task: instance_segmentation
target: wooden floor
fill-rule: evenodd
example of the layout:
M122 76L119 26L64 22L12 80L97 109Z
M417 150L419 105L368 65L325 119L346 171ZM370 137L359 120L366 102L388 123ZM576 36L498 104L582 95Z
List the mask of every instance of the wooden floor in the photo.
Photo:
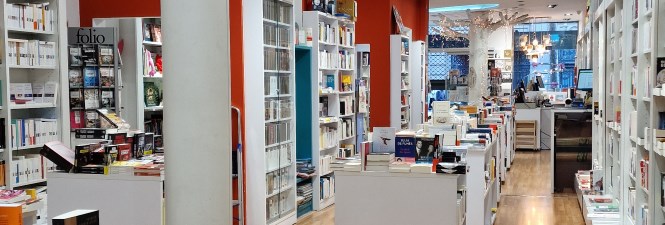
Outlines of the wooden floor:
M550 151L533 152L527 151L519 151L507 176L506 182L502 186L501 200L496 221L494 225L584 225L584 223L576 197L573 193L567 194L558 194L552 195L549 190L550 186ZM313 213L300 220L297 224L302 225L334 225L334 205L321 211Z

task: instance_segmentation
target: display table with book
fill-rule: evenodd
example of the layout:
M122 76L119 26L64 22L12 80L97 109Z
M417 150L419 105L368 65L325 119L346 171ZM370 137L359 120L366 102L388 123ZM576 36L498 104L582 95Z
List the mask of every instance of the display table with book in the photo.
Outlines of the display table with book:
M361 224L365 225L402 224L464 224L465 210L464 176L456 174L441 174L373 172L361 172L339 171L335 173L336 181L336 192L335 225L346 225Z
M159 225L164 224L164 176L140 176L60 173L55 172L47 174L49 178L48 185L49 199L47 207L49 217L58 215L78 209L95 209L99 211L101 225L135 224L148 225Z

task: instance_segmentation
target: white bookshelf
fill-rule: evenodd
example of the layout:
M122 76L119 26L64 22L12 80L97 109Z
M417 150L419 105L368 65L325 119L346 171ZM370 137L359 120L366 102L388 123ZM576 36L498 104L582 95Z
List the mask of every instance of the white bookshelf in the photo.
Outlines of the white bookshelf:
M12 146L11 127L12 119L46 118L57 120L57 138L69 146L69 115L67 81L67 31L65 23L60 21L66 21L65 8L65 1L53 0L33 1L29 3L37 4L48 3L48 8L53 16L52 30L44 27L37 29L16 28L8 18L9 8L8 3L14 4L18 2L3 0L0 15L3 19L1 28L5 31L0 32L0 38L3 42L4 55L0 69L0 88L2 92L1 99L0 117L4 119L5 147L0 154L5 162L5 189L12 189L20 187L45 184L46 178L22 180L14 184L10 182L12 178L11 174L16 171L11 168L17 157L32 155L38 155L43 143L39 143L32 145ZM36 40L54 43L53 54L55 60L52 65L40 64L23 64L9 63L9 42L16 39L25 40ZM58 84L54 103L13 104L10 100L10 84L21 83L43 84L47 82L53 82Z
M661 204L661 173L665 171L665 158L659 154L658 143L654 137L654 130L659 124L659 113L665 111L665 101L660 90L656 88L656 59L665 53L665 42L658 40L662 37L664 25L657 18L664 11L661 0L607 0L595 3L593 27L599 38L594 38L593 48L599 47L597 53L592 55L595 78L604 81L593 89L603 115L594 116L594 158L602 165L604 172L604 186L607 194L612 194L620 202L623 224L662 224L665 220ZM640 165L646 165L643 173ZM583 49L590 44L579 46ZM644 213L643 208L648 209L648 213ZM619 111L621 118L616 118ZM619 84L622 91L618 92Z
M322 186L320 180L334 180L334 173L329 166L337 157L338 149L353 146L354 154L357 148L356 135L357 131L356 126L358 116L356 94L358 88L356 84L357 74L356 69L357 62L355 43L355 24L345 19L341 19L321 12L313 11L304 11L303 16L303 27L312 29L312 63L311 69L313 93L312 99L317 104L312 107L313 121L320 121L312 127L312 161L315 165L318 174L313 183L313 210L322 210L334 203L334 187L329 195L322 196ZM346 35L341 39L340 31L348 29L352 30L353 39ZM326 135L326 131L331 131L332 135ZM347 83L346 88L343 83Z
M390 88L390 126L402 129L410 129L414 124L411 120L412 109L414 108L411 104L413 93L410 86L412 81L410 73L412 73L411 56L410 57L412 41L410 35L390 35Z
M410 45L410 55L411 67L409 68L410 82L410 86L406 89L402 89L402 92L410 92L410 103L409 122L413 125L409 128L414 128L416 125L424 123L427 119L425 116L426 108L425 109L426 101L425 85L427 78L427 44L423 41L413 41Z
M496 214L492 212L492 208L498 207L498 203L500 196L500 192L499 188L500 184L498 177L495 177L488 182L486 179L486 173L491 172L492 160L498 158L499 145L500 145L497 135L494 140L484 148L469 148L467 155L467 164L472 166L466 174L466 188L467 194L466 211L466 224L493 224L496 218ZM498 173L498 162L495 162L493 170ZM502 127L501 129L506 129Z
M246 181L245 206L247 210L245 220L258 224L293 224L297 221L296 198L296 158L295 145L296 141L295 130L296 124L294 119L295 76L294 55L295 47L293 43L295 30L293 22L294 12L292 1L263 0L245 2L243 13L243 52L245 59L251 59L252 63L245 63L244 72L245 79L244 88L245 92L244 129L252 132L247 132L245 136L245 168L244 176ZM284 128L279 132L269 131L274 127ZM278 174L282 179L272 180Z

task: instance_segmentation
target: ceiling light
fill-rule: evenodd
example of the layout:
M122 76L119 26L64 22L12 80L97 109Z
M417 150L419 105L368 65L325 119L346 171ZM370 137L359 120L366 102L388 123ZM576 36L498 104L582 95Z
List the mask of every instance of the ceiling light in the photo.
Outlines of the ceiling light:
M553 8L557 7L557 4L552 4L548 5L549 8Z
M565 13L564 16L571 16L574 14L570 13Z
M480 10L497 8L500 4L477 4L473 5L463 5L446 7L430 8L429 11L430 13L443 12L463 11L468 10Z
M566 21L570 21L572 19L570 18L565 18L562 20Z

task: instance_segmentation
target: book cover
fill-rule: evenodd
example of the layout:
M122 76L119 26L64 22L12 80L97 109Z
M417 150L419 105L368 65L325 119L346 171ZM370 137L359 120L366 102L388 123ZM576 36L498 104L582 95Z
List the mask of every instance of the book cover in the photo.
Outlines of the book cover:
M80 145L76 145L74 150L75 156L75 166L78 168L89 164L91 159L91 149L90 151L91 145L89 144L84 144Z
M101 95L102 108L113 108L115 104L114 97L114 92L112 91L103 91L102 90Z
M124 144L118 144L118 156L117 161L127 161L131 159L131 145L127 143L122 143Z
M437 151L438 147L438 137L422 136L416 136L416 162L418 163L422 162L427 163L431 163Z
M71 68L69 71L69 84L70 88L79 88L83 87L83 76L80 69L76 68Z
M43 102L44 103L50 103L55 104L56 102L58 90L58 83L56 82L48 82L44 85Z
M83 123L84 118L83 111L80 111L76 110L74 111L70 111L70 119L71 129L77 129L85 127Z
M372 140L372 152L377 153L395 153L395 145L396 129L392 127L376 127L373 129Z
M450 102L448 101L434 101L436 102L432 102L432 121L434 125L441 125L449 122L450 116Z
M33 99L33 103L44 103L44 93L45 85L41 83L34 83L36 84L32 84L32 91Z
M112 46L99 45L99 60L100 64L105 65L110 65L114 64L114 55L113 53L114 51Z
M93 46L84 46L82 49L82 60L84 64L89 65L97 65L98 63L97 58L97 49Z
M0 218L0 224L15 225L22 225L23 223L23 204L6 204L0 207L0 215L2 215ZM56 225L60 225L58 224L53 224Z
M84 104L83 91L79 89L80 90L71 90L70 93L70 106L72 109L83 108Z
M82 51L80 47L76 47L72 46L73 47L69 47L69 65L74 66L79 66L83 64L82 57Z
M416 151L416 142L415 135L401 134L396 135L395 157L395 161L397 162L414 163L417 154Z
M662 88L665 83L665 57L658 57L660 58L657 58L656 66L657 64L656 71L657 76L656 83L656 87Z
M153 82L144 82L144 95L145 99L144 99L146 107L157 106L160 104L160 93L159 89L155 83Z
M100 122L99 115L94 111L87 111L89 112L85 112L85 128L99 128L100 126Z
M132 144L132 154L135 158L139 158L143 156L144 155L145 143L145 133L139 132L137 133L135 133L134 136Z
M114 133L108 134L108 139L111 140L112 144L113 144L117 145L126 143L127 133L123 133L125 132L121 133Z
M326 85L327 85L326 87L332 90L335 90L335 80L334 75L326 75Z
M341 75L341 91L345 92L352 91L352 79L351 75Z
M98 87L99 85L99 78L97 68L93 67L85 67L83 71L84 75L83 80L84 78L84 87Z
M100 106L100 101L99 96L100 94L98 89L85 89L83 95L84 93L84 99L85 109L98 109Z
M103 67L99 69L100 73L101 88L102 87L106 88L110 88L114 87L115 83L115 80L114 69L110 67Z

